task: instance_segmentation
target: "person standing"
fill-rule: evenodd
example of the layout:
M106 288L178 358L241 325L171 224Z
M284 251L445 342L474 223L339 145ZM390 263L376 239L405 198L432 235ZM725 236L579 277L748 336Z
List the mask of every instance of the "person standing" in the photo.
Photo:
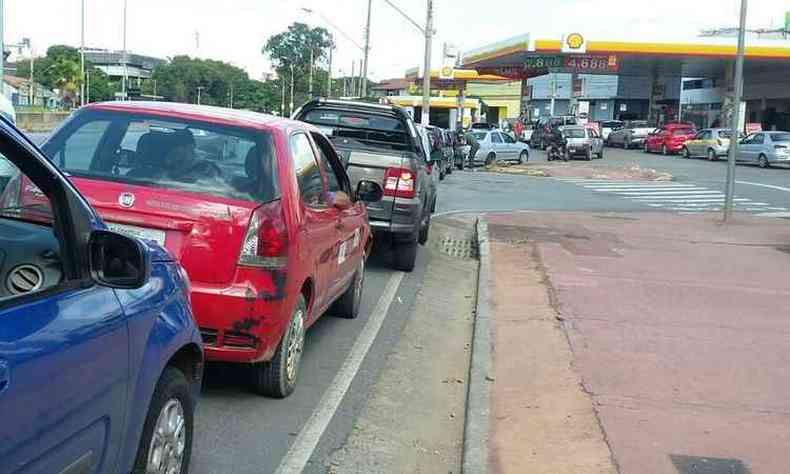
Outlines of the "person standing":
M524 127L524 125L521 118L520 118L514 123L513 128L513 132L515 136L516 137L514 137L516 141L522 141L523 137Z
M465 135L466 142L470 147L469 156L468 160L471 166L474 161L476 154L480 147L479 142L470 129Z

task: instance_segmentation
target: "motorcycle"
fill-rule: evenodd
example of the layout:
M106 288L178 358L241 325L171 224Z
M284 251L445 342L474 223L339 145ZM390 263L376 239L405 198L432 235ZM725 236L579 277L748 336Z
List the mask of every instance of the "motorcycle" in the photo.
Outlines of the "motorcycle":
M559 147L553 144L549 146L547 153L547 157L548 161L562 160L566 162L570 159L564 147Z

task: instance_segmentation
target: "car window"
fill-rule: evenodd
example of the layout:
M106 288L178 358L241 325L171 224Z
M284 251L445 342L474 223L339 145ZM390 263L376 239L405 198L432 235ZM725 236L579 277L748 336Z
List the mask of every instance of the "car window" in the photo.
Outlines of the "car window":
M508 134L502 134L502 137L506 143L511 143L509 144L515 143L515 140Z
M763 144L764 142L764 134L755 134L751 141L752 144Z
M773 142L790 142L790 133L774 133L770 135Z
M719 130L717 134L718 136L718 138L725 139L729 139L731 138L731 134L730 131L724 130Z
M317 133L311 133L312 137L317 146L317 151L320 158L322 168L326 177L327 185L327 190L331 192L346 191L342 185L343 181L342 177L338 175L339 169L343 166L338 162L334 162L330 159L329 154L331 151L331 145L326 138Z
M316 125L329 137L342 137L356 140L365 145L377 147L384 147L399 150L406 150L411 149L410 133L417 133L407 129L403 121L395 116L363 111L348 111L331 108L318 108L307 112L300 120Z
M491 138L493 143L502 143L502 138L499 133L493 132L491 134Z
M1 168L4 174L0 176L0 183L3 189L0 195L0 268L3 272L0 276L0 302L28 294L42 291L58 286L66 280L60 244L54 231L56 218L53 214L50 200L38 186L25 174L20 171L11 161L0 155Z
M44 145L44 152L63 170L75 176L186 191L229 198L256 201L270 201L279 195L276 177L276 162L272 136L266 132L203 123L186 119L160 118L120 112L104 113L83 113Z
M702 134L701 139L704 140L709 140L712 138L712 134L711 131L704 131ZM677 135L681 134L676 132L682 132L682 130L676 130L674 134Z
M479 141L484 141L488 135L487 132L482 132L476 131L478 132L473 132L472 135Z
M291 152L296 176L300 194L305 205L311 207L323 207L324 203L324 184L320 169L312 146L306 134L302 133L297 133L291 137L290 142Z

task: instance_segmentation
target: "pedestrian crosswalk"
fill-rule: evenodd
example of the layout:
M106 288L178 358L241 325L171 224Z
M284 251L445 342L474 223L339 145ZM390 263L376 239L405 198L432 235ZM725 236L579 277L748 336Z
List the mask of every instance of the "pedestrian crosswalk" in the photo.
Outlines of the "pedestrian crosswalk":
M723 208L725 196L722 191L690 183L660 182L632 181L619 181L579 178L554 178L559 181L579 186L597 193L603 193L612 194L652 208L657 208L686 213L708 212L719 211ZM788 212L788 208L775 206L767 202L761 202L737 196L734 199L735 210L740 211L763 214L770 214Z

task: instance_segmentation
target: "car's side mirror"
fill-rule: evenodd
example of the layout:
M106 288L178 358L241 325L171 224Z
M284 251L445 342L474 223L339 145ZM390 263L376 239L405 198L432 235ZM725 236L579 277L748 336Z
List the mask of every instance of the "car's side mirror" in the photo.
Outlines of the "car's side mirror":
M357 186L356 195L358 200L370 203L380 201L383 197L383 188L377 183L372 181L360 180Z
M91 233L89 244L90 266L92 277L98 284L112 288L121 289L138 289L147 283L151 270L150 256L144 245L139 240L115 232L104 230L96 230Z

